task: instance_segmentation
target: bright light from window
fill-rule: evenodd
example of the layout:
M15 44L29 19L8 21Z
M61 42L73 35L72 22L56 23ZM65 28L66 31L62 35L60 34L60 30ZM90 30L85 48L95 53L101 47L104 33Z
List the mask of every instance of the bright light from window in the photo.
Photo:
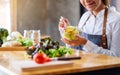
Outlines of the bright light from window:
M4 28L8 29L9 32L10 30L10 0L0 0L0 28Z

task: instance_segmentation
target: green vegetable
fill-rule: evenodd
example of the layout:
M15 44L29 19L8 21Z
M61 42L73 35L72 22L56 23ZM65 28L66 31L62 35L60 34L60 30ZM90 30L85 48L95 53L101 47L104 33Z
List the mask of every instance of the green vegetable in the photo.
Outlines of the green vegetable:
M18 38L16 40L22 44L22 46L28 46L29 47L33 45L33 43L30 39L26 39Z
M3 43L4 42L7 40L7 36L9 35L8 30L4 28L0 28L0 41L1 39L0 44L1 46Z
M58 41L54 41L50 38L44 38L46 39L41 39L41 42L33 47L36 47L33 49L31 48L29 47L27 50L28 55L30 50L31 53L31 49L32 49L32 51L31 55L34 56L34 54L38 53L39 52L43 52L48 56L52 58L55 57L61 57L66 55L67 54L72 54L73 52L74 51L70 48L68 48L64 46L60 47L59 42Z
M68 54L72 54L73 52L74 51L70 48L65 47L61 47L57 49L42 50L41 49L38 51L43 51L45 53L50 57L58 57L65 56L68 52Z
M25 41L23 43L24 45L29 47L33 45L33 42L29 39L25 39Z

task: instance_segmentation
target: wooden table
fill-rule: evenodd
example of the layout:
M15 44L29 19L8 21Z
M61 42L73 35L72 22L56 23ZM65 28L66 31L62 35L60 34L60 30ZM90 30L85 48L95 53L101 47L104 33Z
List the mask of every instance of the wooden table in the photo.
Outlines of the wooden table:
M80 73L82 75L87 75L85 74L89 75L86 73L92 73L96 72L98 73L97 75L103 71L101 70L106 70L106 71L110 69L110 70L113 69L111 70L118 68L117 70L119 70L120 66L120 58L112 57L99 54L96 54L85 52L80 51L79 54L81 57L81 59L77 60L73 60L73 65L68 67L63 67L61 68L57 67L53 69L45 70L38 70L29 72L19 73L12 69L12 67L10 67L9 60L10 58L14 58L18 60L25 60L24 55L25 51L0 51L0 69L1 67L1 66L6 69L17 74L26 75L31 75L35 74L44 75L49 75L62 74L66 75L67 74L78 74ZM5 59L8 59L7 62ZM1 69L0 72L1 74ZM90 74L93 75L95 74ZM3 58L4 57L4 60Z

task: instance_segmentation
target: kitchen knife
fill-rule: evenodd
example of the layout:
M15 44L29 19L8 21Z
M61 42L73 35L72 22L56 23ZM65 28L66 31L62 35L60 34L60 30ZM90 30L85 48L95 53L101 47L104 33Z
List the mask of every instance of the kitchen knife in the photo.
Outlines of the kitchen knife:
M57 60L72 60L81 59L81 57L79 56L75 56L71 57L58 57L52 58L50 59L54 61Z

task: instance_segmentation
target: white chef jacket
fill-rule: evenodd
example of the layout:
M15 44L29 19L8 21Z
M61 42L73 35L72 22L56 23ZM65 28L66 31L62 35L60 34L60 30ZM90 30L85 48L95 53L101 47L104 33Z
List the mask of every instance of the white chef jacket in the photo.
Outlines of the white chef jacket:
M86 44L83 47L84 50L89 52L101 54L107 54L105 55L120 57L120 13L116 11L117 10L113 7L109 7L108 10L108 14L106 26L106 31L107 39L108 49L103 49L103 48L98 46L92 42L88 40ZM98 35L102 35L103 30L102 32L103 27L104 13L105 9L102 10L98 13L96 17L89 11L88 11L82 16L78 25L79 29L83 30L81 31L89 34Z

